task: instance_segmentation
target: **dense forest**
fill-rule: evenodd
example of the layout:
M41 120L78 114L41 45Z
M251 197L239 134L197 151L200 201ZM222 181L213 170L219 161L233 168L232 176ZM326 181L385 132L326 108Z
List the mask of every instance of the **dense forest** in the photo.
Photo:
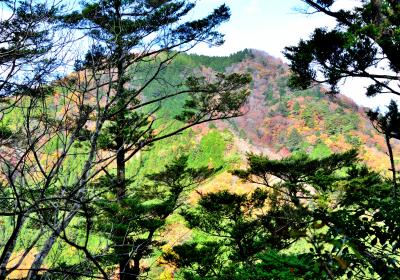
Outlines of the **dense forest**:
M250 48L224 56L195 55L191 50L198 45L221 46L225 40L218 26L229 21L231 13L227 4L217 7L203 18L194 19L192 12L202 1L170 0L93 0L73 4L69 1L0 0L0 224L0 279L238 279L274 279L400 279L400 211L398 167L400 159L400 113L396 101L392 100L384 110L364 108L338 91L343 79L354 77L369 80L366 96L385 94L400 95L400 2L395 0L364 0L352 9L336 9L335 0L303 0L312 13L320 13L337 21L334 29L318 28L307 38L283 50L287 63L262 51Z

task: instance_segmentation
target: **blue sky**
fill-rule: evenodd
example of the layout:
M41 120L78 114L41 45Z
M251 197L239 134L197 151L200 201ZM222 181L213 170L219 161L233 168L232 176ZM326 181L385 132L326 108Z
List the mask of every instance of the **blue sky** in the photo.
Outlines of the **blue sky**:
M225 44L217 48L210 48L204 45L196 47L192 52L202 54L223 56L247 48L253 48L263 50L273 56L282 58L285 62L282 51L285 46L294 45L302 38L306 39L316 27L320 27L325 26L329 28L334 26L335 22L327 16L320 14L315 14L307 15L299 11L307 8L301 0L197 0L197 6L192 16L197 17L204 16L211 12L214 8L224 3L230 7L232 15L230 21L223 24L219 30L225 34ZM365 88L368 84L367 80L353 79L347 79L341 87L341 91L361 105L374 108L378 106L382 108L389 103L391 96L387 95L383 95L372 98L368 98L364 95ZM350 8L360 1L353 0L339 0L336 8Z
M193 0L197 2L196 7L189 16L194 19L208 15L215 8L224 3L230 7L232 16L230 20L222 25L219 29L225 36L225 44L219 47L210 48L205 45L199 45L191 51L199 54L223 56L248 48L263 50L273 56L278 57L287 62L283 56L282 52L285 46L296 45L301 38L307 39L315 28L324 26L329 28L334 27L335 23L332 19L327 16L320 14L315 14L307 15L299 11L304 10L308 7L300 0ZM378 106L384 109L385 106L393 96L387 95L382 95L372 98L365 97L365 88L368 84L367 80L353 79L348 79L341 87L341 92L355 100L359 104L368 107L374 108ZM337 0L336 8L352 8L356 3L360 3L360 0ZM80 0L69 0L70 5L75 5ZM0 17L4 16L5 11L1 8L0 13ZM400 101L400 97L395 99Z
M328 18L321 15L316 15L308 16L295 10L306 7L301 0L198 0L198 6L196 9L196 16L200 16L205 15L221 4L225 3L230 7L232 15L230 21L223 24L219 30L225 34L226 43L222 46L218 48L209 48L206 46L197 47L194 52L211 55L225 55L246 48L254 48L263 50L274 56L283 58L282 51L285 46L296 44L300 38L307 38L315 27L325 25L332 26L333 21Z

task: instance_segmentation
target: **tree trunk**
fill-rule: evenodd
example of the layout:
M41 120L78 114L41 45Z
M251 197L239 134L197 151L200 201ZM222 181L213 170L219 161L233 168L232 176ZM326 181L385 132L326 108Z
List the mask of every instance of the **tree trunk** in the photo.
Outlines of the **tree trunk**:
M123 255L125 256L121 256L120 259L119 265L120 271L119 279L122 280L134 280L138 279L140 272L141 271L136 269L136 263L133 267L130 265L130 261L131 259L129 255Z
M390 136L387 134L385 134L385 138L389 156L390 160L392 174L393 186L393 196L396 197L397 195L397 183L396 174L396 170L392 148L390 142Z
M52 233L50 237L47 239L45 244L42 249L35 257L34 261L31 266L30 270L26 279L29 280L33 280L40 279L39 275L38 274L42 266L45 259L46 258L57 239L57 238L63 229L64 230L68 225L76 214L79 207L76 207L76 209L72 210L68 215L61 223Z
M116 199L120 204L126 195L125 152L125 139L124 130L126 123L125 115L127 108L125 92L124 86L125 84L124 74L125 76L124 61L124 44L119 32L121 28L120 23L122 19L120 14L121 4L120 0L114 0L114 7L116 15L115 38L116 45L115 54L115 60L117 71L116 99L117 105L117 110L116 121L117 131L115 136L116 146L117 181L116 182L115 191ZM130 252L129 243L126 239L128 232L121 230L117 230L115 233L115 240L120 241L120 244L115 244L117 249L119 252L119 260L118 262L120 274L119 276L120 280L137 279L137 275L135 275L130 264Z
M124 137L119 136L118 135L116 139L117 147L117 153L116 157L117 165L117 174L116 193L116 197L118 201L120 201L124 198L126 194L125 177L125 160L124 141Z
M40 252L35 257L34 261L31 266L29 273L26 279L39 279L38 274L41 267L44 261L61 232L66 228L78 212L81 206L81 205L78 201L68 214L53 231L49 238L46 240L45 244ZM87 160L85 163L82 173L82 175L77 183L79 187L79 194L83 195L85 191L83 188L86 184L87 179L90 171L92 167L93 161L96 155L97 147L97 140L99 136L101 128L104 123L104 119L102 118L96 121L96 129L90 141L91 143L91 149ZM73 142L73 139L69 140Z
M7 274L7 270L6 267L13 252L16 244L17 239L23 224L26 218L24 214L19 214L17 217L16 225L15 226L12 233L4 247L3 250L2 254L0 258L0 280L6 279Z
M140 274L140 264L141 256L138 256L133 259L134 264L132 269L133 275L136 277L130 279L135 280L136 280Z

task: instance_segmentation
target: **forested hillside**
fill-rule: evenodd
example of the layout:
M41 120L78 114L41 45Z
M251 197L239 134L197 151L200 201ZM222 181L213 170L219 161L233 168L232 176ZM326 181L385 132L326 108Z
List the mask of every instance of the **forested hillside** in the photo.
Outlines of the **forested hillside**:
M208 75L217 71L247 73L252 76L251 93L248 100L248 104L243 108L246 113L242 116L228 121L218 121L213 125L201 125L195 129L204 134L208 131L207 127L225 129L229 129L235 136L236 142L243 153L247 151L264 152L275 158L285 157L296 152L304 152L316 158L321 157L355 148L360 150L361 155L371 168L384 172L388 170L389 164L386 154L386 145L383 135L380 135L372 125L366 113L368 109L359 106L351 99L343 95L335 95L327 94L327 90L322 87L317 87L302 91L293 91L288 87L289 71L288 66L279 59L270 56L264 52L256 50L245 50L226 57L210 57L194 55L180 55L165 74L165 80L179 79L186 71L193 71ZM166 112L179 112L183 106L184 100L177 98L169 101L164 108ZM396 152L400 147L395 145Z
M351 100L341 95L332 96L325 94L324 88L318 87L304 91L292 91L287 87L288 67L282 61L257 50L245 50L226 57L212 57L184 54L178 55L165 71L159 76L159 80L146 89L142 96L143 100L151 99L157 88L162 86L164 94L170 91L168 84L180 84L188 74L213 76L218 71L248 73L252 76L251 91L248 101L243 107L244 115L234 119L198 125L175 136L157 143L137 154L126 166L126 176L133 179L130 187L140 189L149 182L146 177L155 172L159 172L180 156L187 156L187 167L192 168L211 168L217 171L207 181L186 191L184 199L195 206L199 198L199 193L206 194L223 190L241 194L248 193L255 189L254 184L242 182L229 173L234 169L246 165L246 152L252 152L264 154L276 159L288 157L293 154L307 154L313 159L319 159L354 148L358 149L361 156L370 167L386 175L389 165L385 152L385 145L383 137L377 133L368 120L364 108L360 108ZM200 232L189 230L180 216L171 213L163 226L159 228L156 242L165 242L164 246L143 258L141 265L142 269L148 269L152 279L170 277L176 269L163 261L159 254L169 252L169 248L191 238L203 240L205 236ZM172 130L179 125L174 118L182 113L186 99L179 96L162 102L161 109L155 112L153 118L163 120L163 124L158 124L155 128L155 132L166 125ZM64 168L68 169L63 180L71 184L79 173L85 161L84 152L88 149L86 138L83 134L81 140L72 147L71 153L76 154L73 159L68 160ZM50 253L48 259L71 266L80 264L73 248L61 242ZM46 98L53 116L71 112L69 98L59 86L59 92ZM21 130L23 115L21 111L14 109L1 120L2 133L4 138ZM57 137L45 144L46 157L40 160L50 166L53 157L57 160L58 146L57 141L62 141ZM93 250L107 245L104 238L97 234L90 237L89 249ZM8 235L8 229L11 225L5 220L3 238ZM26 239L34 235L34 231L27 229L23 233ZM89 134L95 125L90 120L85 127ZM13 153L12 145L5 145L2 152ZM12 273L10 277L18 277L26 274L22 271ZM144 204L151 203L140 190L138 200L145 196ZM30 264L32 255L24 259L22 266ZM95 102L95 97L87 96L87 103ZM111 172L116 167L112 163L109 167ZM145 212L133 219L142 219ZM394 149L398 152L399 146L395 144ZM107 154L105 149L100 154Z
M342 80L351 77L371 79L366 94L371 96L383 93L398 95L400 4L396 1L360 1L360 7L334 10L335 1L303 0L309 8L336 19L338 25L332 29L317 28L308 40L300 40L298 45L284 48L288 64L260 50L247 49L225 56L207 56L190 53L201 43L219 47L225 40L218 27L230 19L230 9L224 4L197 20L193 8L202 1L151 0L125 1L92 0L69 6L63 2L8 0L0 3L0 76L0 279L86 279L233 280L400 279L400 211L398 169L400 158L400 110L393 99L384 112L361 107L337 89ZM386 74L369 71L379 66Z

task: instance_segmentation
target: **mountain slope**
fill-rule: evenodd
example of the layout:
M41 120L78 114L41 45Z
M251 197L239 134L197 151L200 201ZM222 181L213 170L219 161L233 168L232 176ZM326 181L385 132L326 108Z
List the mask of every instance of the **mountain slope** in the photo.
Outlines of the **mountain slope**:
M349 98L343 95L326 95L323 87L316 87L308 90L293 92L287 86L289 74L288 66L279 59L273 57L261 51L253 50L245 50L233 56L237 58L244 58L239 62L235 61L225 68L227 72L233 72L250 73L253 78L251 93L245 115L225 123L218 121L218 128L228 128L241 140L236 142L247 146L247 150L264 152L273 157L283 157L295 152L303 151L316 157L325 156L332 152L337 152L355 148L359 149L361 156L369 166L381 171L385 171L389 168L384 139L373 128L365 113L367 109L359 106ZM206 63L202 66L204 71L204 67L214 68ZM396 144L395 151L400 152L400 146ZM196 61L197 56L187 56ZM214 58L218 61L224 58Z
M196 204L200 191L204 193L224 189L242 193L251 191L255 186L246 184L231 174L228 170L246 165L246 152L264 153L274 158L286 157L292 153L305 152L314 157L322 157L334 152L344 151L354 147L359 149L362 158L370 167L387 173L389 166L384 139L374 130L366 116L364 108L358 106L351 100L343 95L329 96L324 94L324 89L320 87L298 92L290 91L286 85L289 76L288 67L280 60L260 51L254 50L245 50L227 57L211 57L185 54L178 56L174 62L165 69L159 79L146 90L143 99L158 93L164 94L171 90L170 85L181 83L186 76L200 74L212 77L214 73L220 71L250 73L253 79L249 101L243 110L247 113L238 118L200 125L191 130L187 130L175 137L166 139L141 152L126 165L127 177L132 180L131 188L145 184L145 174L156 172L162 169L180 154L188 154L190 168L206 166L219 169L218 173L195 191L188 192L188 203ZM164 251L176 244L196 235L187 229L180 216L175 214L170 217L166 226L161 231L158 238L165 242ZM171 128L174 124L173 117L180 112L185 101L182 97L176 97L164 102L156 114L160 122L165 121ZM65 183L75 179L74 169L80 169L84 159L80 154L85 148L85 140L72 148L73 160L67 162L68 168L65 175ZM164 269L164 276L174 273L174 268L166 267L157 263L159 255L153 254L144 265L151 269L149 277L157 280ZM22 118L22 113L15 110L0 120L0 127L8 127L13 131L17 130ZM79 259L70 247L65 246L65 250L60 257L54 252L60 262L70 265L78 263ZM52 163L52 155L57 155L57 141L64 140L59 137L44 147L47 157L41 160ZM64 101L56 95L48 97L54 106L54 113L63 112ZM33 236L34 232L27 228L23 236ZM395 155L400 153L400 145L395 144ZM110 165L109 172L114 172L115 165Z

